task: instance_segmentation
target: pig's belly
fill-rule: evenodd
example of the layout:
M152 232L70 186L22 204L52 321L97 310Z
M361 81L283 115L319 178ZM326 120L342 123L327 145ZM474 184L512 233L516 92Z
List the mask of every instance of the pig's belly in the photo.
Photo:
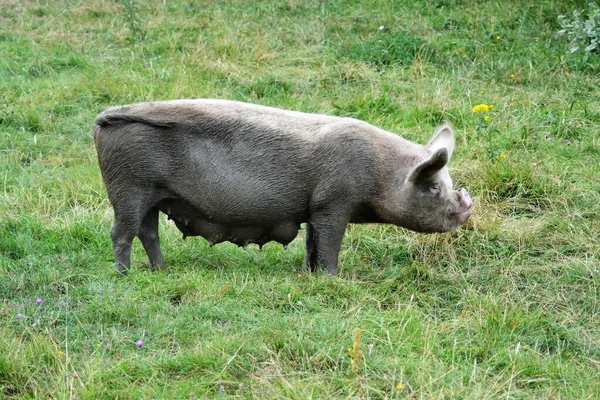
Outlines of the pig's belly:
M269 241L276 241L286 246L296 237L300 226L300 221L296 220L282 221L264 221L260 223L253 223L245 224L238 221L227 221L225 217L220 220L209 219L199 210L193 208L189 204L179 200L163 200L157 206L159 210L168 215L169 219L173 220L178 229L182 232L184 238L188 236L201 236L209 241L211 245L227 241L231 242L243 247L253 243L257 244L261 247Z

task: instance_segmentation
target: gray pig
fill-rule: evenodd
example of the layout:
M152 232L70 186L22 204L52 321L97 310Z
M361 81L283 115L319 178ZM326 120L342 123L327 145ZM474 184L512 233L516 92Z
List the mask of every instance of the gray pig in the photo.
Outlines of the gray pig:
M443 125L425 147L355 119L290 111L233 101L200 99L143 103L107 109L96 117L94 135L101 173L115 214L111 234L117 270L125 274L130 266L130 252L133 239L138 235L149 258L151 268L165 268L165 262L160 248L158 230L159 211L167 214L184 236L202 236L212 244L229 241L242 246L277 241L285 246L296 237L301 224L305 222L306 264L313 272L319 265L327 274L336 275L339 249L348 223L389 223L423 233L452 231L469 219L472 203L467 190L453 191L447 165L454 148L454 133L449 125Z

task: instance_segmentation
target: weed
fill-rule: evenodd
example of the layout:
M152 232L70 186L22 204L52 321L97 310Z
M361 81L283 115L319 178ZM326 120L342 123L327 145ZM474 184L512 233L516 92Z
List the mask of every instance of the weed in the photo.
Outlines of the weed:
M145 32L142 27L142 22L139 15L138 7L136 3L137 0L116 0L123 5L123 16L131 33L131 40L135 42L143 40L146 33Z
M397 64L406 66L411 65L418 59L432 60L433 52L430 48L424 41L401 29L397 29L390 33L387 31L390 29L380 25L379 32L367 39L359 38L338 51L338 56L344 58L354 61L364 61L378 67L383 67Z

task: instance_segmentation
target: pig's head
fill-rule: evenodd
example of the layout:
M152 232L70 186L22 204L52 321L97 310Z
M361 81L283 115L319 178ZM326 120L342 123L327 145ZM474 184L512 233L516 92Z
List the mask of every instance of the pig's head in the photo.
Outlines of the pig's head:
M471 213L472 202L467 190L463 188L457 191L453 191L453 184L448 171L448 163L453 152L455 143L454 134L450 125L446 124L440 128L412 165L405 166L395 174L393 187L388 189L384 199L387 218L393 223L414 231L426 233L451 231L456 229L466 222Z

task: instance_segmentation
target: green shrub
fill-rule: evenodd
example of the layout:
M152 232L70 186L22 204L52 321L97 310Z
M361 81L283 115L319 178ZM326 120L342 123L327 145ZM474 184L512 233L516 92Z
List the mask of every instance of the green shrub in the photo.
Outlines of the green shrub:
M590 2L587 10L574 10L572 14L574 18L570 19L563 15L558 16L561 27L560 34L567 35L570 41L570 47L569 52L572 54L582 50L589 56L591 53L600 54L600 8L597 4Z

